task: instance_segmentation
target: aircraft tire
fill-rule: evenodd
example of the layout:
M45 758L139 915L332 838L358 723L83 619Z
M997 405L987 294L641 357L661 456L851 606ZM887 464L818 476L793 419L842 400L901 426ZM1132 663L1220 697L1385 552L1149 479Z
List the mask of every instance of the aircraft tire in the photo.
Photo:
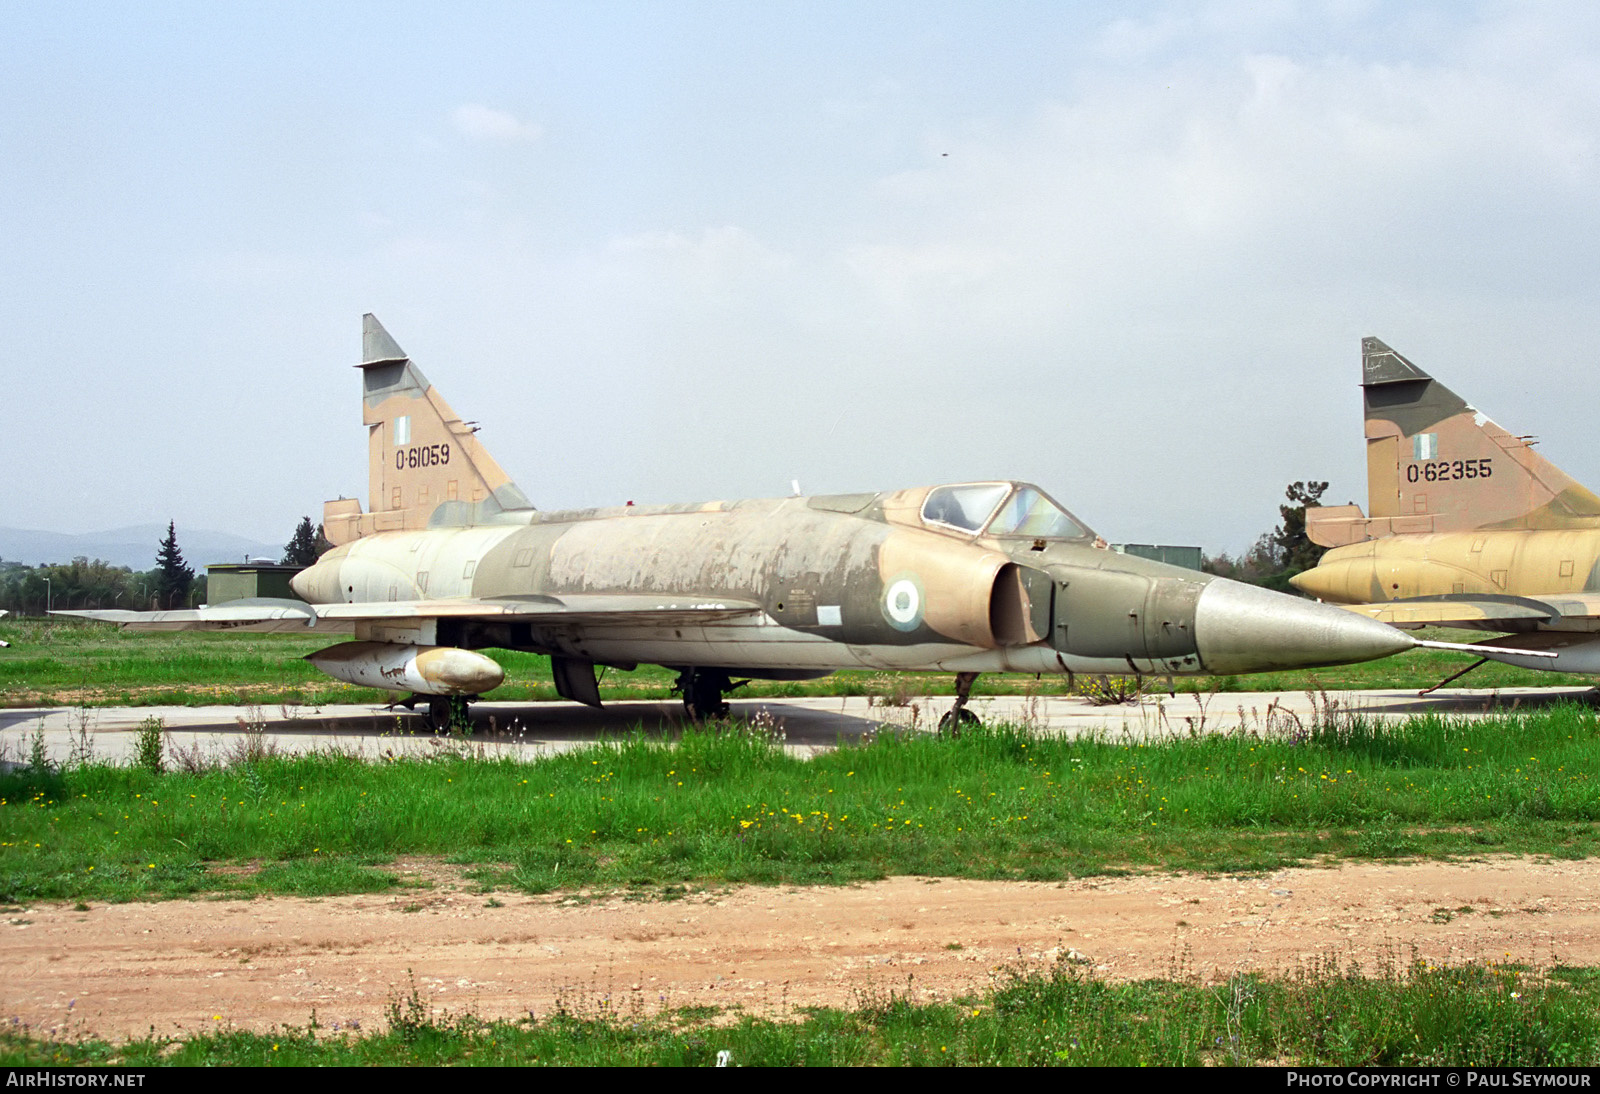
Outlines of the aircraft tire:
M472 729L470 718L468 714L468 698L464 696L439 696L428 699L427 717L430 727L436 734L449 734L460 728L463 733L470 734Z
M711 670L690 670L683 685L682 691L686 714L690 719L698 722L713 718L726 716L730 709L723 697L727 682L727 674Z
M950 711L941 717L938 726L938 731L941 736L947 736L951 738L958 738L963 729L980 727L982 723L978 716L972 711L964 707L960 707Z

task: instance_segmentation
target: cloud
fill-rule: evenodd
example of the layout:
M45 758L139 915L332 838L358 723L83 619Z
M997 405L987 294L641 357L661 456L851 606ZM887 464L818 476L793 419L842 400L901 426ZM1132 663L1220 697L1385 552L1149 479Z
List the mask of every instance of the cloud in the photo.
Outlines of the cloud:
M884 302L904 304L921 295L944 295L966 291L981 283L1003 265L1003 256L979 247L960 247L936 241L905 245L870 245L851 248L844 257L845 265Z
M627 270L662 279L663 285L688 285L697 291L714 286L727 289L739 287L753 277L778 277L790 268L791 260L785 254L775 251L745 229L731 224L688 233L670 230L657 230L612 238L606 245L606 255L613 270Z
M457 108L452 115L452 122L458 132L470 139L505 142L531 142L536 140L544 133L541 127L535 123L522 121L510 112L494 109L478 104L468 104Z

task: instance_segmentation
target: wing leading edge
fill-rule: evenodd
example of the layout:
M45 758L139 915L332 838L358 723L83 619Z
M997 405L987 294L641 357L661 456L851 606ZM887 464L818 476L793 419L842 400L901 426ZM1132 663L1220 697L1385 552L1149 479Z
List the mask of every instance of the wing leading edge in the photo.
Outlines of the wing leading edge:
M712 622L759 613L763 608L755 602L713 598L668 597L632 594L574 594L561 596L542 595L436 600L319 604L279 599L248 599L200 609L147 612L124 610L57 611L52 614L112 623L127 629L143 631L230 630L263 633L351 633L359 621L400 622L445 619L520 622L599 627L649 623L666 626Z

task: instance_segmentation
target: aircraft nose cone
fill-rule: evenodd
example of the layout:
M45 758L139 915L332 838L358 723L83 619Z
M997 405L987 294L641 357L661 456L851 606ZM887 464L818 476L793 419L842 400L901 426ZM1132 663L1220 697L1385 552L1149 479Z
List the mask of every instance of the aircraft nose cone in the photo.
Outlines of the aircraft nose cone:
M1345 664L1385 657L1413 647L1413 639L1393 627L1331 606L1224 579L1212 580L1201 593L1195 608L1196 641L1201 662L1212 674L1245 673Z

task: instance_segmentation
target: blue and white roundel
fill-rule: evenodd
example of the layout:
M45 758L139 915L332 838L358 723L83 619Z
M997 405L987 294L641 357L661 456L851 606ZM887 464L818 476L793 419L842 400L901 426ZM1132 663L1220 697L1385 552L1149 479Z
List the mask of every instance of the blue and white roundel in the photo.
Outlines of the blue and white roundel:
M883 601L883 609L886 620L898 630L909 631L916 629L921 623L923 617L924 599L923 588L914 575L904 574L890 581L885 590Z

